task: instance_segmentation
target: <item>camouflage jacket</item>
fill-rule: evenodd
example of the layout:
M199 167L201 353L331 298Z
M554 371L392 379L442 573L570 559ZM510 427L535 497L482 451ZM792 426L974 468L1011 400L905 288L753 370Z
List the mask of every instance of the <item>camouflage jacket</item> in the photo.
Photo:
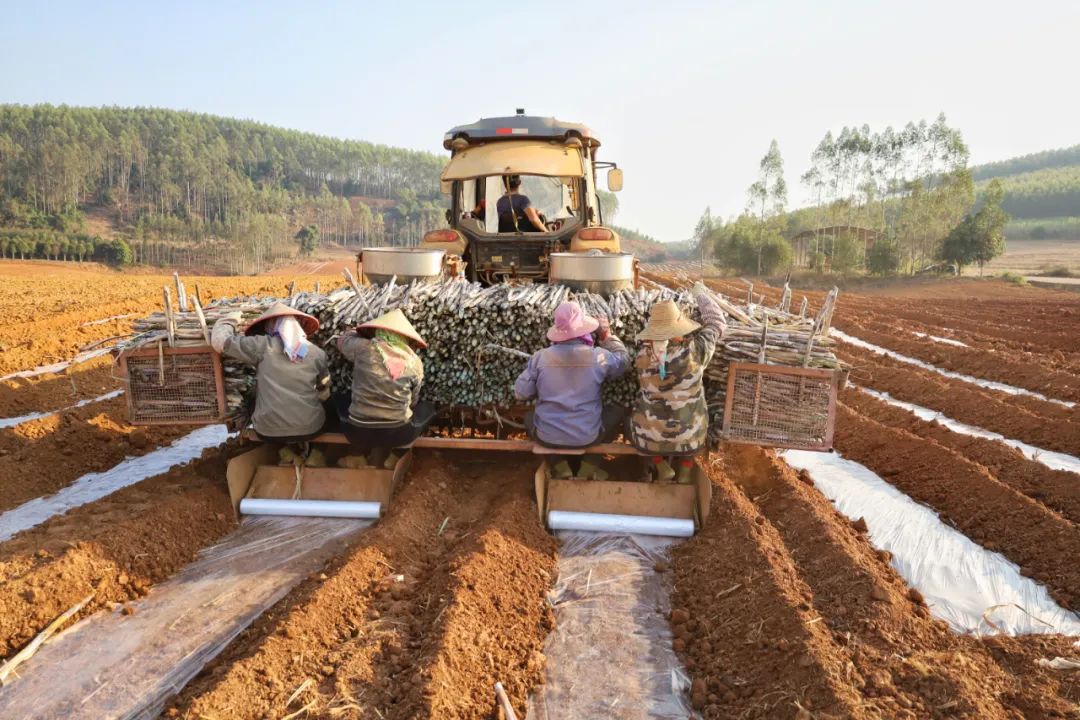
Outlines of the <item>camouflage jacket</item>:
M678 344L672 343L668 346L665 379L660 378L659 364L652 356L649 343L642 343L635 360L640 387L631 416L631 442L640 451L658 455L693 454L705 446L708 427L708 414L703 385L703 373L713 356L725 326L725 315L710 295L702 294L697 299L703 327Z

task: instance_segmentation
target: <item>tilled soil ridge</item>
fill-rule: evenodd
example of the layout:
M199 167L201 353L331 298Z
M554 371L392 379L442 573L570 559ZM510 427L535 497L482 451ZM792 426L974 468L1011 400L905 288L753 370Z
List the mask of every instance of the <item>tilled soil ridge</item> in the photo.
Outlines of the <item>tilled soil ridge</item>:
M940 444L860 415L841 403L838 413L835 446L846 457L864 465L911 498L936 510L944 519L970 538L990 550L1000 552L1018 565L1024 575L1044 584L1053 598L1066 609L1080 609L1080 567L1075 560L1080 554L1080 534L1075 525L1038 502L1000 481L980 465Z
M54 493L86 474L108 470L129 456L140 456L166 445L190 432L191 428L174 426L136 428L126 422L126 400L122 396L100 402L92 403L0 430L0 512L7 510L29 500Z
M372 718L485 718L493 716L493 681L500 680L511 694L515 706L523 712L527 690L543 680L542 643L552 623L551 612L544 599L555 573L555 541L544 532L532 506L531 464L467 463L451 455L419 454L407 480L397 493L386 517L358 537L355 547L264 615L181 693L171 714L192 718L205 717L255 718L283 716L306 707L309 715Z
M993 476L1074 523L1080 522L1080 492L1077 492L1080 479L1075 473L1052 469L1041 463L1030 459L1017 449L1000 441L957 433L936 422L924 420L902 408L896 407L858 390L848 389L841 396L843 403L861 415L871 418L885 425L904 430L936 442L985 467Z
M175 573L179 568L191 561L199 550L212 544L235 526L229 496L224 487L225 451L208 449L202 459L138 483L52 519L0 545L0 656L13 654L55 618L92 592L94 598L77 617L88 615L109 604L143 596L154 584Z

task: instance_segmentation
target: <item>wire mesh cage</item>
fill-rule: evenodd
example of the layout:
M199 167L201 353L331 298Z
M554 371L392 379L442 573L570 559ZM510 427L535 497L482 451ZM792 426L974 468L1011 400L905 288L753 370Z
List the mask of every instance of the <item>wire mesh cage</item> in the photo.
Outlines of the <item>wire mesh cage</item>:
M834 370L802 368L746 363L731 363L729 368L722 437L725 441L783 448L825 451L831 449L835 424L837 390L840 377Z
M133 425L185 424L204 425L222 422L226 416L226 405L220 356L207 346L169 348L159 344L120 355L121 371L127 386L126 392L129 422Z

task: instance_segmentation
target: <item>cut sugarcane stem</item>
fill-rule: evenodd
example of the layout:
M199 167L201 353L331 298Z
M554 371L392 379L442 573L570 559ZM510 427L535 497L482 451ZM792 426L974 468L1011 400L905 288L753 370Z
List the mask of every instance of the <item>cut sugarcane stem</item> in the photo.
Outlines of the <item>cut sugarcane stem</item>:
M53 621L42 631L22 650L0 667L0 684L6 685L10 682L9 678L18 666L30 659L47 640L52 636L69 620L80 611L93 599L94 595L90 594L66 611Z

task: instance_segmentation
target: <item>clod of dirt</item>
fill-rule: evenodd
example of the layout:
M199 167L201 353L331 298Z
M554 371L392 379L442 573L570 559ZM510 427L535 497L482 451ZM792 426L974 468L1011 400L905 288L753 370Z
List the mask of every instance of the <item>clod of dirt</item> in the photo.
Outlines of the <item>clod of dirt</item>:
M129 434L128 439L129 443L136 449L142 449L146 447L148 442L148 438L146 432L140 429L136 429Z
M797 474L798 479L803 483L807 485L813 485L813 481L809 471L805 469L800 469Z
M920 605L924 603L924 598L921 592L913 587L909 589L907 595L910 600L915 603Z
M870 596L873 600L881 602L889 602L889 595L886 589L880 586L876 585L871 589Z
M858 532L863 533L868 533L868 526L866 521L864 517L860 517L852 523L852 527Z
M668 563L661 561L657 561L654 566L654 570L659 573L665 573L669 568Z
M671 614L671 621L672 625L680 625L686 623L689 619L689 614L687 610L680 608L673 610Z

